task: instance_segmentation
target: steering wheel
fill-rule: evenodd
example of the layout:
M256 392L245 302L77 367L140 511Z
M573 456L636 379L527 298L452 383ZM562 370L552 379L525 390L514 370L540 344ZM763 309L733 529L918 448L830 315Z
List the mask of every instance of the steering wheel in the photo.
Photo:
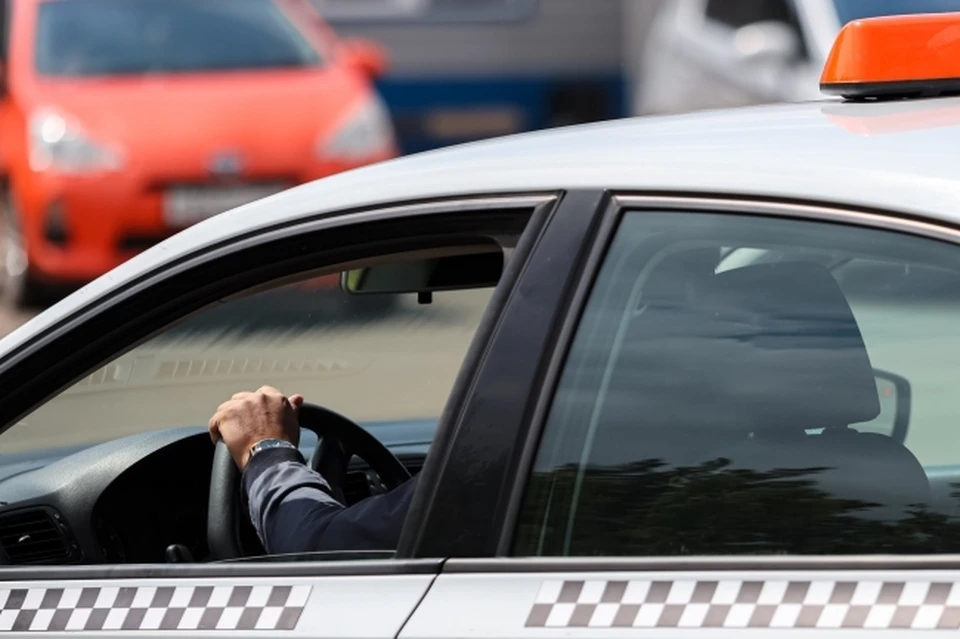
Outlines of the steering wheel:
M346 506L343 489L350 459L355 456L365 461L378 476L385 489L392 490L411 478L409 471L384 445L358 424L346 417L319 405L304 403L299 410L300 426L317 434L319 441L308 464L325 478L331 488L332 496ZM241 535L241 518L250 519L240 506L240 473L225 444L221 441L216 444L211 475L208 508L207 535L211 559L230 559L244 556L244 545Z

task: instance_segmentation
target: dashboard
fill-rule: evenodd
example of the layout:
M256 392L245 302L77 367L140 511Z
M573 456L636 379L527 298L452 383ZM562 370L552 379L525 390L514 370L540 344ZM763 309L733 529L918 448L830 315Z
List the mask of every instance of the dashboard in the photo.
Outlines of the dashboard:
M7 564L118 563L163 562L167 546L182 543L198 560L206 556L206 512L214 447L204 428L188 428L156 431L115 440L73 452L52 461L41 459L33 469L21 461L23 467L0 481L0 561Z
M206 534L209 488L214 448L205 428L187 427L143 433L79 449L65 449L26 454L0 456L0 565L166 563L175 555L177 561L207 561L208 552ZM369 431L391 448L414 475L421 469L436 423L432 421L387 423ZM354 459L350 466L343 489L350 505L380 491L379 479L362 461ZM317 439L305 431L300 449L308 459ZM251 524L245 532L254 535ZM249 521L241 517L241 528ZM168 549L177 549L168 557Z
M165 550L174 543L185 547L191 557L202 558L207 555L206 532L210 475L214 448L207 435L186 438L160 449L131 466L106 488L95 505L92 514L92 525L102 553L100 559L110 563L160 563L165 561Z

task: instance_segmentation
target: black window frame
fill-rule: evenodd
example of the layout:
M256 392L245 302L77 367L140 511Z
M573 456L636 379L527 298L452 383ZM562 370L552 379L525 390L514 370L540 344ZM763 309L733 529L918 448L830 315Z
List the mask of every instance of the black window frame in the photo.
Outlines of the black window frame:
M506 272L483 316L469 353L483 352L502 311L502 300L509 298L516 282L508 274L521 271L534 243L524 238L536 238L554 212L558 194L552 192L469 195L393 203L313 216L240 235L149 271L127 285L92 301L8 354L0 364L0 384L8 391L0 405L0 425L9 429L18 419L95 369L160 332L170 324L233 295L250 293L301 273L378 254L445 245L470 238L520 234L521 242L509 251ZM40 579L117 577L318 574L337 570L325 561L296 564L269 562L258 564L245 562L163 566L104 565L0 568L0 577ZM448 410L457 413L459 396L454 393L448 399ZM409 559L398 551L390 561L371 560L378 565ZM345 562L366 574L365 562ZM438 434L446 429L441 415ZM469 355L462 368L474 365Z
M538 449L565 365L590 294L621 220L626 213L659 212L725 214L740 216L776 217L838 224L898 232L951 243L960 248L960 225L944 221L921 220L895 211L813 201L787 200L750 195L734 195L691 193L663 194L622 191L612 193L604 209L597 217L597 228L588 251L581 257L583 264L563 306L565 315L558 318L552 353L542 354L539 386L530 393L528 403L531 409L521 428L516 459L510 470L509 482L505 482L497 523L499 527L490 553L476 556L523 559L512 554L521 509ZM569 558L547 557L542 560L549 562ZM644 561L659 561L657 557L646 557Z
M585 270L593 269L588 258L608 207L609 193L601 188L565 191L548 221L537 234L527 233L521 241L529 259L509 265L503 277L513 285L500 290L490 304L501 309L497 321L482 326L452 391L442 422L449 427L438 432L421 473L420 486L412 501L406 526L398 544L398 557L409 559L495 556L504 527L508 525L511 491L529 442L531 414L561 336L560 329L571 312L569 306Z

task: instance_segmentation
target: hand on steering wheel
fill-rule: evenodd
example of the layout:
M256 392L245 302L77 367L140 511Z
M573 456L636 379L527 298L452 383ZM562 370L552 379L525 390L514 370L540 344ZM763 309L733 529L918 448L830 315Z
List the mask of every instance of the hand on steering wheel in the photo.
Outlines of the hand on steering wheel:
M329 409L313 404L302 404L298 415L300 426L317 433L318 443L308 464L321 474L331 487L332 496L346 506L343 488L350 459L355 456L365 461L380 478L385 487L393 489L411 478L409 471L385 446L354 421ZM241 517L248 518L248 514L240 509L240 472L227 447L221 439L216 445L211 476L208 509L207 536L211 559L229 559L245 556L240 534Z

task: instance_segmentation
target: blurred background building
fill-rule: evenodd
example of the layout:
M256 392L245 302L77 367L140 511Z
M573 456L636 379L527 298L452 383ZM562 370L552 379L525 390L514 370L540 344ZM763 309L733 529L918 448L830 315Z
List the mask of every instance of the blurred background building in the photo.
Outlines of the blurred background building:
M404 153L491 136L640 114L675 113L700 109L819 98L819 72L841 26L852 19L888 14L960 10L959 0L310 0L339 35L378 42L390 56L390 70L377 84L390 108Z
M189 224L283 188L392 157L490 137L630 116L819 98L819 71L841 26L852 19L884 14L960 10L960 0L138 0L0 0L0 308L0 334L57 296L36 294L84 283Z
M620 117L630 113L630 80L639 51L635 44L641 41L659 0L311 0L341 37L358 37L378 43L389 53L390 71L377 85L392 111L402 151L413 152L485 137Z

